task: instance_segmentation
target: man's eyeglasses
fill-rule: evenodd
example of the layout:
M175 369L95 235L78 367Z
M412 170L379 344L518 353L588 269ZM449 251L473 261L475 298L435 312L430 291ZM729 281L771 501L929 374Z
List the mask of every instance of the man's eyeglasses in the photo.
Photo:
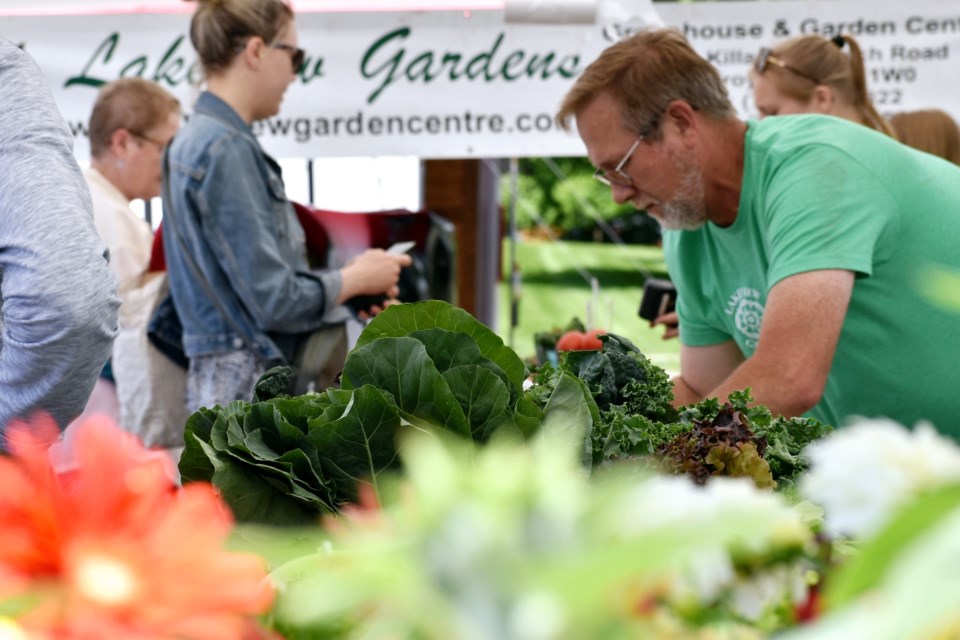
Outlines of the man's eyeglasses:
M758 74L762 74L768 69L771 64L791 72L798 76L811 81L817 85L821 84L818 78L806 73L787 63L774 55L771 49L767 48L762 48L759 52L754 64L754 68Z
M154 146L160 153L164 152L168 144L168 143L137 132L130 132L131 135L138 139L148 143Z
M289 52L291 56L291 61L294 74L298 73L305 60L306 53L304 49L296 47L292 45L278 42L270 44L271 47Z
M629 162L641 142L647 134L640 134L636 139L620 162L611 170L598 168L594 173L594 178L608 186L632 187L634 185L632 177L627 174L623 169Z

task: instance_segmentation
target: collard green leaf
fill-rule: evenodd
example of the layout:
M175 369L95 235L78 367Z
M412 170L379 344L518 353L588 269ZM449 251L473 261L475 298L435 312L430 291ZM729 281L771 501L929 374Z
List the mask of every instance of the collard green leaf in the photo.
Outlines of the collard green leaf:
M592 462L592 428L599 421L600 415L597 406L584 382L571 374L562 373L544 409L544 419L541 426L542 432L557 432L572 431L584 440L581 454L582 463L589 468Z
M248 436L258 431L262 431L261 438L272 450L280 454L290 450L302 448L308 443L306 430L294 425L287 421L273 401L251 405L249 413L245 416L238 442L231 441L231 447L247 447Z
M325 409L330 404L325 393L298 396L275 398L269 401L270 405L274 406L286 422L296 427L304 434L308 433L310 420L322 414Z
M483 356L474 339L467 334L454 332L439 328L412 331L408 336L422 342L438 371L442 374L455 367L467 365L477 365L485 367L501 379L510 392L510 402L511 406L515 403L520 390L512 385L509 378L504 370L491 360Z
M317 450L306 438L300 440L296 446L280 447L270 447L266 441L278 442L270 430L257 430L247 435L241 448L234 448L232 452L247 456L251 461L261 466L278 468L292 475L292 480L316 494L329 506L337 506L332 497L335 492L331 482L324 474ZM296 428L286 424L280 429L293 430Z
M187 421L195 430L186 434L186 449L181 461L181 472L185 480L207 480L215 484L239 521L271 523L290 524L306 522L300 514L312 512L311 520L324 513L336 510L335 487L332 482L324 478L315 447L307 440L305 432L285 420L274 401L257 403L234 402L227 406L198 412ZM283 406L291 410L293 399L283 399ZM293 415L301 416L304 410L292 410ZM281 506L288 501L295 506ZM272 514L279 509L279 517Z
M260 475L234 466L227 466L215 473L213 482L233 512L237 522L265 524L281 527L304 526L316 524L319 520L322 513L278 491Z
M483 358L477 343L469 335L440 328L431 328L410 332L407 337L415 338L424 344L428 354L433 361L438 371L442 373L456 366L475 364Z
M202 408L189 417L185 426L185 448L177 465L183 482L202 481L207 482L211 481L215 469L205 450L199 443L204 442L209 442L213 426L218 416L218 411L206 408Z
M505 372L511 385L520 393L525 375L525 367L522 361L512 349L504 345L501 339L487 327L465 311L442 301L432 300L415 303L392 305L379 314L367 325L357 342L358 349L382 337L396 337L405 336L415 331L436 328L469 335L476 343L482 356L492 361Z
M206 450L202 445L205 441L198 435L190 431L185 431L185 447L178 464L181 480L185 484L191 482L211 482L215 471L214 466Z
M311 425L308 438L318 452L325 475L337 481L338 500L356 502L358 495L358 486L362 483L370 483L379 494L379 479L381 473L394 467L397 462L396 437L401 425L398 408L390 398L373 386L365 385L353 391L342 391L331 398L333 402L331 409L339 409L339 416L333 421L316 420Z
M480 442L486 441L501 425L511 422L510 395L504 382L490 370L478 365L465 365L451 368L442 375L463 410L470 425L473 440Z
M218 406L214 407L214 411L220 410L211 428L209 441L216 450L221 451L227 450L229 446L227 434L228 426L232 421L239 424L250 409L251 404L243 401L235 401L230 403L225 407Z
M243 446L247 449L252 459L259 460L270 461L277 460L282 454L282 450L278 452L277 439L272 437L269 431L262 429L257 429L247 434L243 442Z
M211 480L225 501L230 507L238 522L256 522L278 525L303 525L315 523L317 519L317 512L304 507L292 500L270 483L257 474L251 472L226 453L217 451L210 445L191 435L212 463L214 470Z
M219 415L219 411L202 407L188 418L185 427L185 432L195 433L202 441L209 441L214 423Z
M524 438L528 438L535 434L539 429L543 419L544 415L537 403L526 397L520 397L516 404L514 418L517 429Z
M405 337L384 337L353 350L347 358L341 378L341 386L345 389L356 389L368 384L389 393L401 410L432 425L443 428L466 437L470 437L470 426L459 403L429 357L423 344L416 339Z
M294 449L271 461L252 459L234 451L228 451L227 455L233 457L240 467L256 474L279 492L318 514L331 512L335 512L339 503L336 497L336 487L334 482L312 473L313 466L310 462L306 453L299 449Z

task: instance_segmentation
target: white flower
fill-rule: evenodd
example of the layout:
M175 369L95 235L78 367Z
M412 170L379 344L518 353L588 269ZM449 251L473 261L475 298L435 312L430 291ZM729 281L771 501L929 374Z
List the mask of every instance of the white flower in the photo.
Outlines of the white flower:
M696 486L686 477L665 477L659 476L637 485L627 493L618 513L618 521L610 527L620 535L633 536L676 530L678 536L696 532L702 532L702 540L695 548L677 559L669 576L669 598L674 602L694 600L705 606L718 598L737 581L734 557L750 556L759 557L790 547L801 549L811 538L810 530L804 525L800 512L789 507L778 494L758 490L753 482L745 478L716 477L704 486ZM772 601L779 601L792 590L793 581L777 579L766 580L752 606L744 605L744 609L763 611Z
M807 595L807 584L805 578L806 568L798 565L791 566L779 566L752 576L738 580L733 588L731 596L731 605L734 611L748 620L755 621L759 619L768 605L787 598L795 604L802 602Z
M889 551L884 552L889 564L877 584L844 606L832 610L814 624L777 637L781 640L848 640L852 639L887 640L951 640L960 637L960 582L956 577L957 562L960 557L960 509L955 509L921 535L900 547L895 555L888 557Z
M810 445L805 451L811 462L811 470L801 479L800 490L803 496L825 508L825 531L832 536L845 535L859 538L875 533L885 524L894 510L923 491L960 479L960 448L953 441L938 435L930 424L920 423L913 432L896 423L888 420L869 420L838 431Z
M639 484L628 494L622 509L617 530L634 533L678 526L686 527L725 528L725 537L716 537L717 541L727 546L735 545L746 551L760 553L774 546L800 546L810 535L801 518L800 512L788 506L778 494L760 490L748 478L713 477L706 485L697 486L684 476L658 476ZM750 526L737 526L735 521L750 522Z

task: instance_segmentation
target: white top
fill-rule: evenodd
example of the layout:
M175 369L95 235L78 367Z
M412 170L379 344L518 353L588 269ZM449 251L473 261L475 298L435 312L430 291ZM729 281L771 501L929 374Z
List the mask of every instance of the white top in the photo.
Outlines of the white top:
M128 199L108 180L98 171L91 166L83 171L90 189L93 205L95 227L100 237L109 249L111 270L118 276L118 291L123 306L127 306L127 295L131 290L140 286L148 268L152 249L153 233L150 225L130 208Z

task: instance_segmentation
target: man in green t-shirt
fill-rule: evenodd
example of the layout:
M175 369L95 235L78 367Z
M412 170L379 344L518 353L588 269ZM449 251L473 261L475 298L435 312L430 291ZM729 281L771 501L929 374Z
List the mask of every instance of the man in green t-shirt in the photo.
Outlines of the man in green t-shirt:
M807 414L839 426L850 416L887 416L909 425L928 419L942 432L960 439L960 315L937 304L929 290L937 280L960 274L960 168L909 148L870 129L828 116L791 116L746 123L737 118L719 75L675 30L646 31L609 47L578 79L559 111L558 120L565 124L573 117L600 179L610 184L614 199L645 209L662 223L668 267L678 289L682 367L674 388L678 406L751 386L754 399L787 416Z

